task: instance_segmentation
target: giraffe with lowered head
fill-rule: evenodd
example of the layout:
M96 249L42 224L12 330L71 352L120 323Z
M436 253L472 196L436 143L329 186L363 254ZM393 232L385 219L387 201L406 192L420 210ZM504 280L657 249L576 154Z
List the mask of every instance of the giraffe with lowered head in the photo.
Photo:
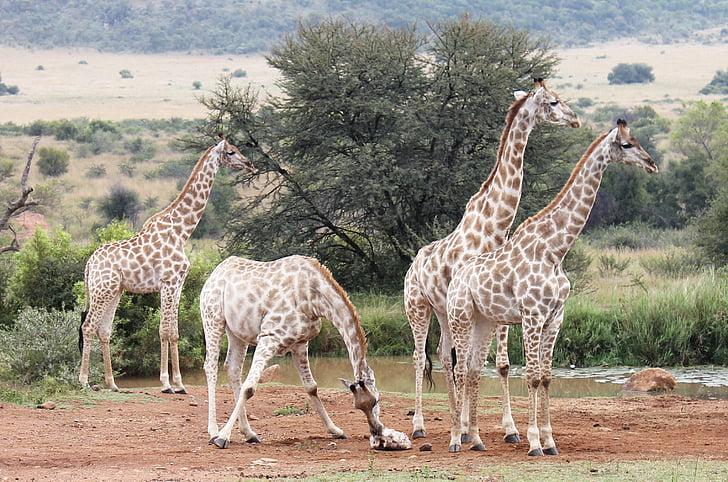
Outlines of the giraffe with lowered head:
M563 270L562 261L580 234L591 212L605 169L614 162L642 167L647 173L656 173L658 169L651 157L630 133L625 121L619 120L616 127L594 141L576 165L565 185L550 204L522 224L505 244L495 250L469 260L453 278L448 289L447 312L458 362L454 368L456 399L455 410L451 414L451 437L449 451L461 451L461 411L469 410L469 433L476 450L482 450L483 444L478 432L477 419L477 401L481 369L486 359L492 338L498 325L522 324L526 364L525 377L529 397L528 456L558 455L551 428L549 410L549 390L553 349L564 315L564 305L570 291L570 283Z
M467 259L500 246L505 240L515 217L520 200L523 175L523 155L531 131L538 124L544 122L557 125L576 127L580 125L578 118L556 93L547 87L542 78L534 79L534 89L529 93L519 91L515 93L516 100L508 110L505 127L502 133L494 167L478 192L470 198L461 221L451 234L420 249L405 277L404 288L405 309L414 338L415 392L415 413L413 419L413 438L425 437L425 429L422 411L422 384L426 358L426 341L433 310L442 329L437 353L443 365L452 407L453 395L451 343L446 311L446 298L448 286L453 275ZM507 326L499 335L497 359L502 389L503 423L506 441L514 443L521 441L511 415L508 383Z
M87 310L83 312L79 335L79 347L82 353L79 382L87 387L92 334L97 333L101 344L107 388L119 390L114 381L110 353L110 340L115 312L123 292L140 293L160 292L161 301L160 338L161 349L160 378L163 393L186 393L179 368L178 345L178 308L181 292L190 264L184 250L186 242L194 231L204 212L217 171L222 166L256 172L255 167L239 150L223 138L201 156L181 192L171 204L147 220L139 232L130 239L106 244L98 248L89 259L85 268L85 281ZM169 381L168 357L171 350L172 386Z

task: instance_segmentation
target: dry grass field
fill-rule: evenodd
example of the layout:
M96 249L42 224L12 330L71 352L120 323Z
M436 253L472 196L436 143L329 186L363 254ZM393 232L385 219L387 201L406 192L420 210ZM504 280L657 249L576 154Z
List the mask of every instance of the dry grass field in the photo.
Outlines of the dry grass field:
M6 83L20 86L20 95L0 97L0 122L27 123L37 119L47 120L82 116L114 120L137 118L201 117L205 113L195 98L212 87L220 75L240 68L247 71L248 77L237 79L241 84L251 82L270 93L275 93L275 71L268 66L263 56L161 54L157 55L102 53L89 49L30 50L0 47L0 70ZM698 96L698 91L711 80L716 70L725 68L725 60L728 56L728 45L677 44L669 45L649 45L621 40L587 48L562 49L557 52L562 60L558 77L551 82L567 98L589 97L597 105L612 102L630 106L648 102L662 114L674 116L685 101L716 97ZM619 62L644 62L654 67L656 81L651 84L609 86L606 74ZM124 68L132 72L134 79L122 79L118 72ZM202 90L194 90L191 83L196 80L202 81ZM37 65L43 65L44 71L36 70ZM85 59L86 65L78 64Z

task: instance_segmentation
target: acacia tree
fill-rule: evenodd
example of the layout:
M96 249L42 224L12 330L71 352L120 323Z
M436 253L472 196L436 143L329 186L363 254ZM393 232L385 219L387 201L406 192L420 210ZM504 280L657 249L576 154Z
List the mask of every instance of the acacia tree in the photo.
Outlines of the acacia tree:
M8 252L13 252L21 250L17 238L17 234L10 223L12 219L39 203L29 198L34 189L28 185L28 179L32 162L37 146L40 141L40 135L34 140L27 158L26 163L21 176L20 189L20 193L18 197L9 201L5 207L4 211L0 217L0 233L7 230L11 232L12 238L6 246L0 245L0 254Z
M227 77L222 79L210 95L201 99L209 114L199 136L190 143L196 148L209 143L219 128L251 157L260 171L255 177L241 175L239 183L254 182L255 194L240 201L228 227L227 250L265 260L293 253L316 255L349 287L397 285L419 247L449 232L460 219L466 202L491 170L504 120L514 90L530 87L533 75L548 77L557 62L547 42L514 29L465 18L431 26L429 35L421 35L414 29L394 29L330 21L314 26L301 26L296 34L285 39L267 59L279 72L281 96L263 101L253 88L235 88ZM526 154L527 210L539 209L555 191L554 179L563 178L565 161L577 159L590 135L540 127L532 137Z

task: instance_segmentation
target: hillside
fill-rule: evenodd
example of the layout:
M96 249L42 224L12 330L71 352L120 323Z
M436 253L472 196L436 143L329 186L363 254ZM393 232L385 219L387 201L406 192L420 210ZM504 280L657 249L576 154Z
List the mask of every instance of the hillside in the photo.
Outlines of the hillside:
M386 0L341 1L323 0L264 0L255 2L243 0L203 0L139 2L127 0L48 0L41 2L22 0L0 0L0 43L12 46L50 47L71 46L91 47L106 51L162 52L167 51L195 51L213 53L246 53L266 50L286 33L294 30L299 21L311 21L332 16L341 16L353 20L400 26L416 24L421 28L430 22L467 13L476 18L484 18L547 35L562 46L583 45L591 42L631 37L653 42L671 42L688 39L698 30L713 27L725 27L728 16L728 3L708 0L632 0L619 2L544 0L523 0L515 3L505 0L435 0L390 2ZM725 39L728 33L719 29L710 39Z

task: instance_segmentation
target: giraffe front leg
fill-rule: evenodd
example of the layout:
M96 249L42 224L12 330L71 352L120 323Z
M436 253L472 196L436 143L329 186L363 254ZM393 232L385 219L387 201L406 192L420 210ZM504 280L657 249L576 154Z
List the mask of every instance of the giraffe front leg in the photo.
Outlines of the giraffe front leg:
M504 441L508 443L520 443L521 439L513 418L511 408L509 388L509 373L510 365L508 353L508 337L509 327L506 325L499 325L496 330L496 368L501 384L502 422L504 434Z
M537 421L538 397L538 393L541 380L539 353L542 325L536 316L524 319L523 324L523 334L524 352L526 359L526 365L525 378L528 390L529 402L529 426L527 432L527 436L529 443L529 456L543 456L543 450L540 442L539 431Z
M235 407L228 421L220 431L219 435L212 441L218 448L228 448L232 429L236 420L240 416L245 417L245 410L244 406L247 400L253 396L261 375L270 360L278 351L281 345L280 341L276 339L271 335L266 335L259 338L250 369L235 405ZM250 434L246 434L246 441L253 443L261 442L252 430Z
M312 404L328 431L335 438L345 440L346 436L343 430L333 423L317 393L317 384L312 375L310 368L308 354L308 342L296 346L291 352L294 362L297 368L303 385L310 398Z
M121 294L117 294L110 302L107 306L99 325L98 332L103 358L105 373L105 383L108 389L116 392L119 391L114 379L110 350L110 340L115 312L119 302Z
M209 443L213 443L213 440L218 436L219 432L216 420L216 386L218 374L218 366L220 345L225 324L225 319L221 316L217 316L214 309L210 306L213 303L206 297L207 293L201 294L201 313L205 337L206 352L205 357L204 367L208 392L208 425Z
M407 291L405 302L406 313L413 336L414 342L413 360L415 375L415 409L412 421L413 425L412 439L421 438L426 436L422 404L423 382L423 376L426 364L426 345L431 317L431 308L427 300L422 296L417 288L413 287Z
M169 383L169 376L167 372L168 367L166 358L160 361L160 366L164 366L160 374L160 380L163 386L163 392L168 393L187 394L186 390L182 382L179 363L178 344L179 339L178 318L179 303L182 289L182 283L175 285L163 286L160 291L162 310L160 324L160 341L162 338L161 333L162 325L165 326L167 342L172 369L172 387ZM166 375L166 380L161 379L163 371Z
M228 330L227 334L228 340L228 347L224 365L227 371L229 383L233 392L235 403L240 396L241 384L241 376L248 344L238 338ZM246 438L251 443L257 441L257 435L251 430L244 405L238 420L239 430Z
M549 402L549 390L551 379L551 374L553 351L563 318L564 310L562 305L555 313L553 317L543 330L540 354L541 372L541 382L539 388L539 419L540 425L539 429L541 437L543 440L543 452L547 455L558 455L558 451L553 437L550 419Z

